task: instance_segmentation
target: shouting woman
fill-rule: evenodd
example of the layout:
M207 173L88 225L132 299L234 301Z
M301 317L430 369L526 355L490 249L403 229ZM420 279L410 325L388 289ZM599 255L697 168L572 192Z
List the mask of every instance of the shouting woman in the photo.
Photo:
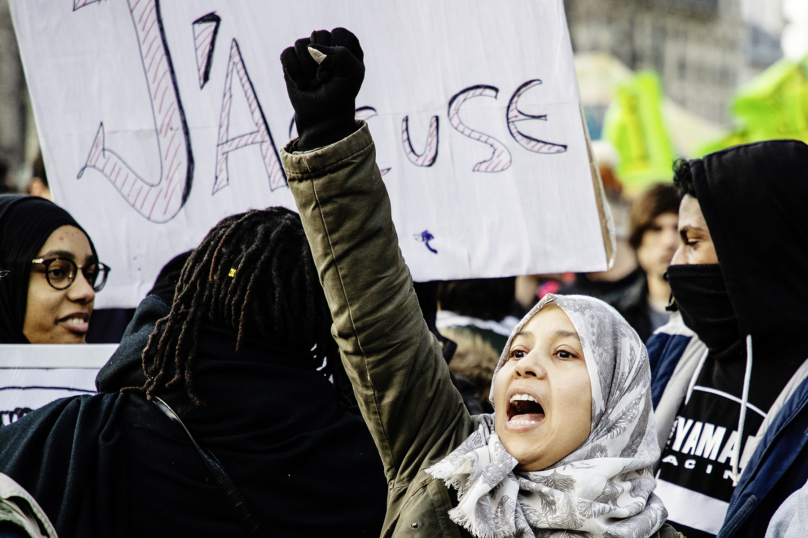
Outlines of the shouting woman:
M364 77L363 53L356 36L341 28L317 32L284 51L281 58L300 136L285 148L282 158L331 310L334 335L364 415L383 460L389 487L384 536L455 536L471 534L478 537L577 536L641 537L677 535L665 524L666 510L654 493L652 468L659 456L649 390L650 374L645 348L635 332L616 311L596 299L547 295L519 324L509 338L494 376L491 394L494 414L471 418L453 386L438 343L423 320L391 218L390 202L375 161L375 149L366 124L354 120L355 97Z

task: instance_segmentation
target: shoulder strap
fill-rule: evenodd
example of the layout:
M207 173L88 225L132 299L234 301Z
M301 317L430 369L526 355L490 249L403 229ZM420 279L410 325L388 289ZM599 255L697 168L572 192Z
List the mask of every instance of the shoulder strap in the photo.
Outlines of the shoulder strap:
M176 422L181 426L188 436L211 474L250 536L254 538L267 538L265 533L249 508L246 501L241 493L214 455L199 445L179 417L160 397L152 396L152 402L170 419Z

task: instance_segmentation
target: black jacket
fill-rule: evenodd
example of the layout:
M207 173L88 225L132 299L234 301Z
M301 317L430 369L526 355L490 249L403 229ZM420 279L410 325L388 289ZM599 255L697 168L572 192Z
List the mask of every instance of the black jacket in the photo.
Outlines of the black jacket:
M234 334L209 327L200 340L200 355L195 364L195 389L206 405L196 409L181 393L163 395L202 446L211 451L223 465L270 536L378 536L383 522L387 489L380 459L364 422L358 417L344 411L331 384L322 374L304 366L293 356L275 352L258 342L251 342L236 354ZM180 426L170 421L155 405L137 394L113 392L123 386L143 383L140 354L156 321L169 310L157 296L148 296L141 305L118 350L96 379L101 394L59 400L0 430L0 469L29 490L52 520L60 536L243 536L247 534Z
M805 208L808 197L808 145L794 140L775 140L733 147L690 162L697 198L710 232L741 339L736 346L719 356L709 355L699 379L711 378L713 384L742 386L746 365L745 335L751 335L754 359L748 398L766 410L808 356L808 287L805 276L808 272L808 213ZM763 537L773 513L792 492L803 486L808 478L808 445L804 442L808 415L807 391L803 381L774 419L753 454L732 496L724 525L717 536ZM647 342L653 375L652 388L657 403L689 345L692 337L668 333L663 329ZM696 335L704 341L709 339L703 332ZM683 399L686 383L681 388Z
M715 153L694 164L693 175L698 199L713 240L724 280L742 335L752 335L755 365L750 386L750 399L757 393L777 396L801 363L808 358L808 293L808 213L805 208L808 201L808 145L796 140L775 140L739 146ZM806 479L806 449L785 478L774 485L755 513L737 533L743 536L760 536L775 509ZM739 376L745 365L743 361L738 361L736 368Z

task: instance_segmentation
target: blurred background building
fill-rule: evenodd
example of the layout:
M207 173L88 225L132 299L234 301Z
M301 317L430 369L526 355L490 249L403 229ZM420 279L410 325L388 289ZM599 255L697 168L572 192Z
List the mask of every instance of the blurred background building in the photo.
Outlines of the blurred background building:
M709 121L724 125L729 123L729 102L736 89L782 57L780 38L784 25L782 0L566 0L565 5L574 51L578 53L593 52L608 52L633 71L652 70L659 74L665 94L685 109Z
M38 148L27 151L26 143L30 125L28 97L23 71L9 9L8 0L0 0L0 160L4 161L9 170L10 180L15 181L22 171L27 172Z

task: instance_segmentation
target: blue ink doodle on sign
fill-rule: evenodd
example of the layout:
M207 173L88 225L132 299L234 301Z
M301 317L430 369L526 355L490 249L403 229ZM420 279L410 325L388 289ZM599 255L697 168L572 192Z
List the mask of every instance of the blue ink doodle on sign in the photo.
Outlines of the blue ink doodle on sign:
M8 270L0 270L0 279L1 279L7 276L11 272Z
M425 230L419 234L414 234L415 240L425 243L426 248L434 254L438 254L438 251L430 246L429 241L436 239L428 230Z

